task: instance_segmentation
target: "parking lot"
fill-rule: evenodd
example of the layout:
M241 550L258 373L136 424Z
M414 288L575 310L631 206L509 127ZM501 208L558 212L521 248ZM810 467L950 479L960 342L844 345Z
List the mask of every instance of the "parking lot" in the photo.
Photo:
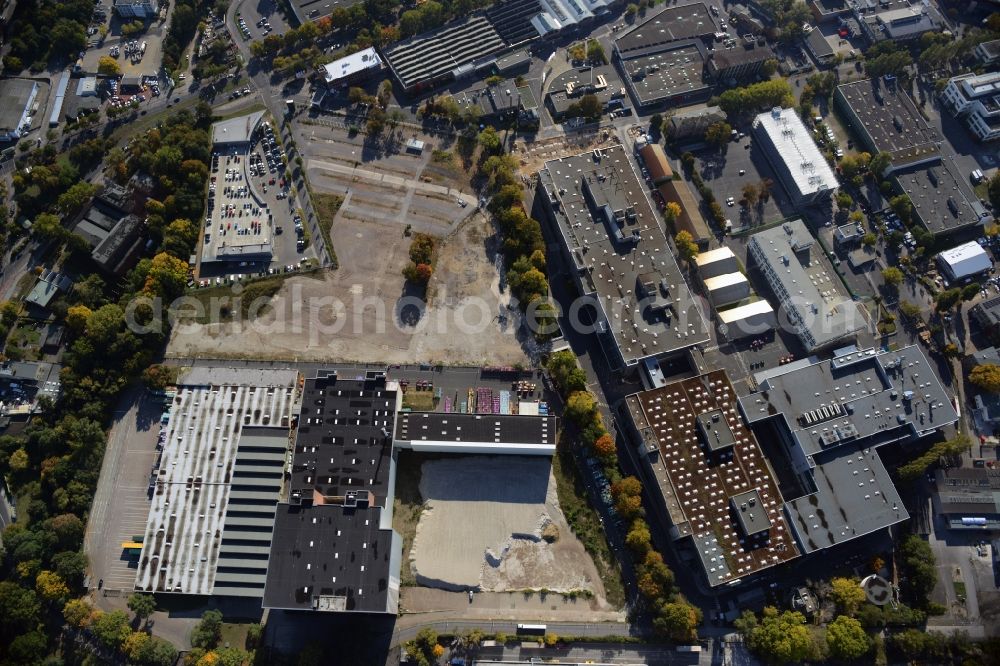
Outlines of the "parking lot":
M723 151L705 150L695 153L696 164L707 186L711 188L727 216L732 220L734 228L764 224L797 214L766 159L753 147L749 135L740 139L726 144ZM759 186L765 178L771 182L769 189L770 195L767 201L761 201L752 209L740 205L744 186L751 184ZM732 205L727 205L727 201L732 196Z
M144 533L149 507L147 491L151 471L156 458L160 418L164 410L164 401L143 391L130 392L131 403L126 411L116 414L117 419L112 427L98 485L87 526L84 549L89 559L92 584L96 586L100 581L104 598L127 596L134 587L137 560L122 547L123 543L133 541L133 537Z

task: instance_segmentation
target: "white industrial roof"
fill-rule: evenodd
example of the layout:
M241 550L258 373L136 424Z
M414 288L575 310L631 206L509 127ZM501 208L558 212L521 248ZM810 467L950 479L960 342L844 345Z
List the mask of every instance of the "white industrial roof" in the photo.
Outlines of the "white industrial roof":
M773 307L764 299L726 310L720 311L717 314L722 323L728 324L746 319L753 316L769 313L773 313Z
M250 141L253 133L264 114L263 110L249 114L217 122L212 125L212 144L245 143Z
M972 241L938 253L939 259L949 265L955 279L963 277L988 270L992 264L989 256L977 242Z
M154 592L172 592L207 595L212 593L220 551L224 520L230 499L236 453L242 429L249 426L269 426L289 428L297 409L296 380L280 385L291 377L288 372L282 371L269 378L269 386L239 385L180 385L171 401L167 423L161 427L165 435L143 541L142 560L136 577L136 589ZM277 494L262 491L258 500L277 502Z
M735 256L731 249L728 247L724 246L719 248L700 253L695 259L697 266L701 267L718 261L726 260Z
M370 47L331 62L323 66L326 71L325 78L326 83L332 83L357 73L374 68L380 68L382 63L381 59L374 47Z
M770 111L757 115L753 125L764 130L775 147L775 152L780 155L796 186L802 195L808 195L838 187L836 176L800 118L794 109L782 109L776 107Z
M705 279L704 281L706 289L711 292L720 289L734 285L748 282L747 278L740 272L732 272Z

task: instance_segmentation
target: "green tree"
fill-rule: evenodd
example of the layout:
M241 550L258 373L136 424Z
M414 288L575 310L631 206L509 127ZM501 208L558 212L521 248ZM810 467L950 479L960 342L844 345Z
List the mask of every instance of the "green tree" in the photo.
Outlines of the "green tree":
M66 622L71 626L79 629L89 625L94 613L94 609L86 598L68 600L63 607L63 615Z
M98 73L107 76L119 76L121 73L121 69L118 63L114 58L105 55L100 57L98 61Z
M953 308L960 300L962 296L962 288L955 287L938 293L935 299L935 307L940 312L945 312Z
M714 147L720 148L731 140L731 136L732 128L730 124L724 121L718 121L710 125L706 130L704 137L705 142Z
M69 189L58 197L57 204L58 208L66 215L70 216L75 214L81 210L90 200L96 192L97 187L86 182L79 182L70 187Z
M891 164L891 155L888 153L883 151L878 153L872 157L868 167L869 171L877 177L881 177L886 168Z
M587 59L593 64L598 64L603 65L608 63L608 59L604 49L600 42L595 39L590 39L587 44Z
M697 628L701 621L701 613L699 609L683 601L663 603L653 621L654 630L661 635L679 642L689 642L697 639Z
M585 391L587 382L585 372L578 366L575 355L569 351L560 351L551 355L546 365L548 371L564 396L580 391Z
M837 205L840 210L849 210L853 204L853 198L846 191L841 190L837 194L835 198Z
M856 660L869 652L872 644L870 639L858 620L842 614L827 626L826 641L832 655L838 659L848 661Z
M937 581L936 564L935 557L929 544L917 535L909 535L902 543L900 547L900 559L906 574L906 589L919 606L925 604Z
M581 117L591 122L595 122L601 118L604 108L600 100L596 95L588 93L582 96L580 100L570 105L567 110L566 115L567 118Z
M0 587L0 635L10 636L33 628L38 622L41 608L34 590L26 589L15 583L7 581L1 581ZM5 541L9 541L6 537L5 531Z
M567 399L563 416L580 428L586 427L599 418L596 409L596 404L592 395L586 391L578 391L569 395Z
M642 519L636 518L633 522L626 536L625 543L634 554L639 558L643 558L652 549L651 540L651 536L648 525Z
M777 664L792 662L803 662L812 658L815 652L810 632L801 613L791 611L779 612L774 607L765 607L759 623L755 620L747 636L747 643L751 650L766 661Z
M150 594L134 593L129 598L127 602L128 607L134 614L137 621L142 622L148 619L155 610L156 606L154 597Z
M65 239L69 232L62 225L60 218L54 215L47 213L42 213L36 216L31 230L33 234L43 239L59 241Z
M892 209L899 217L902 222L907 225L911 222L913 206L909 197L905 194L901 194L892 198L889 202Z
M502 151L502 141L500 136L492 126L488 126L478 133L477 141L486 156L498 154Z
M56 573L52 571L43 570L38 573L36 579L36 591L44 600L52 602L63 602L69 595L69 589L64 580Z
M885 285L893 290L897 290L902 283L904 278L902 271L898 268L894 266L889 266L881 271L882 278Z
M38 664L48 654L48 640L45 634L38 630L34 630L16 637L8 646L8 655L12 663L19 664Z
M191 639L192 646L199 647L209 650L216 647L221 637L222 613L217 610L207 610L202 615L201 619L192 632Z
M177 661L177 651L172 644L165 640L154 636L143 646L140 655L140 662L149 666L171 666Z
M93 621L91 628L98 641L110 649L120 649L131 632L128 616L124 611L117 610L106 613L99 613Z

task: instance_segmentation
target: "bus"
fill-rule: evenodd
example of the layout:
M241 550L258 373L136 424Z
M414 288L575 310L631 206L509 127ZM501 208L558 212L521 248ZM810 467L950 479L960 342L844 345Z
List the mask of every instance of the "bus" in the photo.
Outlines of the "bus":
M546 634L546 625L542 624L517 624L517 635L543 636Z

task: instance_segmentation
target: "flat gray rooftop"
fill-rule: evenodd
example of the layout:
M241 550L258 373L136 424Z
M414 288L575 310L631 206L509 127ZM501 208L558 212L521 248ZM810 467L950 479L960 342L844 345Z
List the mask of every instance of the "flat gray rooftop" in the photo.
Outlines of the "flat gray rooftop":
M554 208L559 232L582 282L582 290L598 302L623 363L633 365L640 359L677 351L708 340L707 326L670 249L659 220L648 199L645 185L638 179L623 146L615 146L547 162L540 174L541 182ZM649 276L659 277L655 282Z
M893 178L909 197L913 204L914 214L922 225L932 234L947 233L982 223L989 215L972 190L964 176L960 174L949 158L902 172L895 172Z
M816 457L816 465L813 476L816 492L787 502L785 508L790 523L798 534L800 548L807 553L833 546L907 520L909 516L875 448L868 448L858 442L826 452Z
M642 105L651 104L676 96L690 95L705 91L710 87L705 77L705 53L698 43L689 41L625 53L620 61L634 95Z
M618 52L623 53L640 50L678 40L709 37L719 30L705 3L693 3L680 6L665 8L615 40L615 47Z
M844 339L865 328L867 323L857 304L845 292L839 279L828 270L828 261L802 220L794 220L752 235L748 250L774 291L791 324L800 327L799 335L809 350L818 349Z
M885 84L879 79L870 79L842 84L837 87L837 96L857 120L854 130L868 136L876 151L890 152L897 164L910 162L939 152L940 136L923 118L906 92Z
M717 408L706 412L699 413L696 418L698 428L710 451L719 451L734 445L736 441L735 436L724 417L723 412Z
M19 129L18 125L26 108L32 92L37 83L27 79L1 79L0 84L0 129L7 130Z
M212 125L212 143L218 145L233 143L246 143L250 141L256 128L264 114L263 110L253 113L217 122Z
M755 488L748 491L731 497L731 507L744 534L748 536L770 529L772 523L768 516L767 511L761 500L760 494Z
M807 457L853 441L871 440L869 445L893 441L934 430L955 422L957 416L948 393L917 346L909 346L897 351L878 353L872 349L854 352L787 371L774 374L760 382L758 392L739 398L742 409L750 423L782 414Z

